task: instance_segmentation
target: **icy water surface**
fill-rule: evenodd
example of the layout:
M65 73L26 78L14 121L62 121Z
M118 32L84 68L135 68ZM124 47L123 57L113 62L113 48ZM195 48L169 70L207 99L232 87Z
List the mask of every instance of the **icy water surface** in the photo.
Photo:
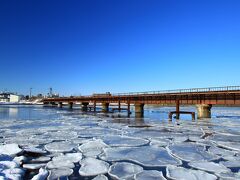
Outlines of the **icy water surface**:
M97 180L114 179L178 179L187 179L191 180L196 179L240 179L240 108L230 107L226 108L220 107L216 107L212 109L212 119L206 120L191 121L188 115L181 116L181 120L170 122L167 120L168 112L175 109L171 107L158 107L148 106L145 110L145 118L141 118L127 117L125 113L106 114L100 113L82 113L77 107L73 110L50 108L45 108L38 106L0 106L0 120L1 124L0 133L0 179L77 179L93 179ZM182 110L195 111L195 107L182 107Z

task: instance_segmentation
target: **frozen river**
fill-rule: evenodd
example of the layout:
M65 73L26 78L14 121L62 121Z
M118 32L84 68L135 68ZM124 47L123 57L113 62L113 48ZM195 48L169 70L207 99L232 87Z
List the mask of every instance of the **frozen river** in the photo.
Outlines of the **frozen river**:
M0 106L0 179L93 179L97 180L112 179L136 179L140 180L161 179L187 179L192 180L197 179L201 180L224 179L240 179L240 108L232 107L216 107L212 108L212 120L200 120L192 121L190 116L186 115L181 115L180 121L168 122L168 112L175 109L172 107L152 107L150 106L145 108L145 118L126 117L126 113L117 114L89 113L83 113L78 109L69 110L65 109L49 108L43 108L39 106ZM181 107L181 110L191 111L195 111L195 107Z

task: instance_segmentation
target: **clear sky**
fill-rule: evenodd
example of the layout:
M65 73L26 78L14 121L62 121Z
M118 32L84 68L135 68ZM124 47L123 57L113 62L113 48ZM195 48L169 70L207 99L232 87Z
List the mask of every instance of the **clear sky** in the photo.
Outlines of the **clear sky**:
M29 88L33 87L33 93L46 93L50 87L64 95L90 94L94 92L118 92L141 91L199 87L234 85L240 85L240 0L74 0L0 0L0 91L6 89L25 94L29 92Z

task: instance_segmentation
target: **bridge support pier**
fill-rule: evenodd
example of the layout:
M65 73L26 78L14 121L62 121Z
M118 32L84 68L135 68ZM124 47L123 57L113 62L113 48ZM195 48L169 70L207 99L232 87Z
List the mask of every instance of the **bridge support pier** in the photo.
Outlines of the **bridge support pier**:
M127 109L128 113L127 111L129 117L131 113L130 108L130 102L128 102L127 105Z
M180 101L178 99L176 102L176 119L179 119L180 117L180 112L179 114L180 110Z
M138 117L143 117L144 115L144 104L142 103L138 103L140 104L135 104L135 116Z
M94 112L96 112L96 101L94 101L93 108Z
M69 109L72 109L73 107L73 102L69 102L68 107L69 105Z
M197 107L197 117L198 119L207 118L211 118L211 111L212 105L206 104L198 104Z
M88 108L89 103L87 102L82 102L82 111L85 111L86 112Z
M63 104L62 102L59 102L58 105L59 108L62 108Z
M102 111L105 112L109 112L109 103L102 103Z

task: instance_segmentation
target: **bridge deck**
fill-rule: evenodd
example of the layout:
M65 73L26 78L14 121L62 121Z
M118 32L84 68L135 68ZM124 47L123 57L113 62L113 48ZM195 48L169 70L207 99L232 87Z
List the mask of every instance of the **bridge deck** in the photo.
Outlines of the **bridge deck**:
M229 86L225 87L202 88L186 89L173 90L161 91L154 91L144 92L128 93L108 94L89 96L64 97L56 98L47 98L42 101L46 103L55 102L64 102L68 103L70 102L74 103L79 102L104 103L126 103L139 104L137 103L144 104L176 104L177 100L181 104L190 104L188 105L197 104L201 104L224 105L240 105L240 86Z

